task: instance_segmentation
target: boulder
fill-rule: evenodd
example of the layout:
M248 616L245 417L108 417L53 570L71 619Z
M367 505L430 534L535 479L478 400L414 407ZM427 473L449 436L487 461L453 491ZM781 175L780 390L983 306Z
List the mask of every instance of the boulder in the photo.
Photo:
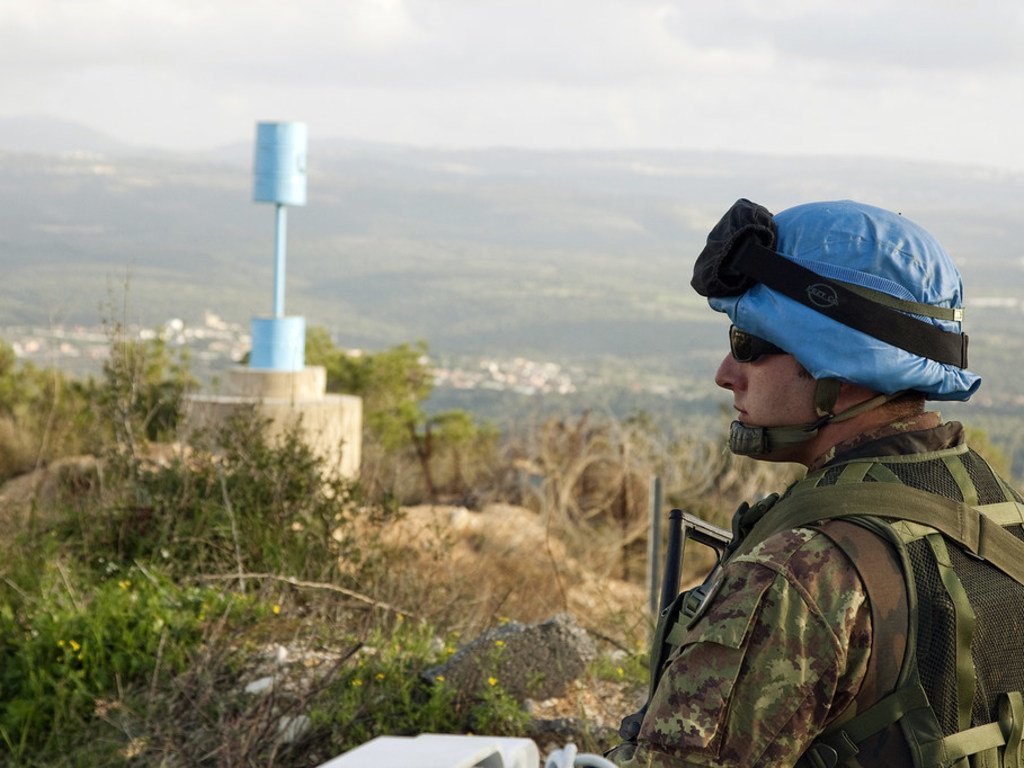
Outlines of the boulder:
M440 677L460 691L480 694L498 685L519 701L550 698L564 695L570 684L584 674L588 662L595 658L597 653L594 641L570 616L562 614L540 624L527 625L511 622L485 632L462 648L443 664L426 671L425 676L432 681Z

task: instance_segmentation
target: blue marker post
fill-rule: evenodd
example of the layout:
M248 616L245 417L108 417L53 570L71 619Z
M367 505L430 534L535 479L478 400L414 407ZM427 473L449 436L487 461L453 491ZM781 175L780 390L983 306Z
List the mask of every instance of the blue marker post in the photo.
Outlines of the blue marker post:
M191 427L205 428L238 413L240 408L254 407L259 418L267 420L266 436L276 441L296 428L304 441L325 462L324 469L345 478L358 477L361 453L362 399L354 395L326 393L326 369L318 365L305 366L305 318L285 315L286 218L288 206L306 204L306 162L307 132L304 123L257 123L253 200L275 204L273 316L252 318L252 350L249 365L229 368L224 383L226 394L210 397L192 396L188 417Z
M275 241L274 303L273 308L273 318L284 318L284 312L286 243L287 209L283 204L277 203L276 208Z
M297 316L285 317L284 310L287 221L286 205L306 205L306 175L307 129L303 122L265 122L257 124L254 170L254 201L274 203L276 208L273 314L272 318L252 318L253 346L249 367L282 371L301 371L304 366L305 318Z

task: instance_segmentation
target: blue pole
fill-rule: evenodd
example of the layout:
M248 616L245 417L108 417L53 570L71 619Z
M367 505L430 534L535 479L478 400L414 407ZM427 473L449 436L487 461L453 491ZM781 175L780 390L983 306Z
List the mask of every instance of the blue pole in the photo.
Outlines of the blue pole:
M276 210L275 263L274 286L274 304L273 313L275 318L284 318L285 270L286 242L286 209L283 204L277 203Z

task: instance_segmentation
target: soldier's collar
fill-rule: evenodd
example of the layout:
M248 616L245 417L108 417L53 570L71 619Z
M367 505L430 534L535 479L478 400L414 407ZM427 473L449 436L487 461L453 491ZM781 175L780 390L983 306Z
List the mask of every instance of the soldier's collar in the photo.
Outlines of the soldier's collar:
M807 470L811 472L834 462L870 457L910 454L936 450L959 445L963 440L963 427L957 422L942 424L940 412L928 411L916 415L900 418L850 438L837 444L818 457Z

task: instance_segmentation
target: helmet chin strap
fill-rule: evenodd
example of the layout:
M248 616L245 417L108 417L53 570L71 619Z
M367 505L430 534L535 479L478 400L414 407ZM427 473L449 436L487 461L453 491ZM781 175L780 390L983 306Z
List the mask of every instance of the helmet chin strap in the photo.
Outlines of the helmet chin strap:
M814 438L825 425L845 421L878 407L904 394L905 390L875 396L852 407L838 415L833 412L842 382L834 378L817 379L815 391L815 410L819 417L816 421L804 424L770 427L754 427L745 425L739 421L733 421L730 426L729 449L733 454L749 456L764 456L782 448L807 442Z

